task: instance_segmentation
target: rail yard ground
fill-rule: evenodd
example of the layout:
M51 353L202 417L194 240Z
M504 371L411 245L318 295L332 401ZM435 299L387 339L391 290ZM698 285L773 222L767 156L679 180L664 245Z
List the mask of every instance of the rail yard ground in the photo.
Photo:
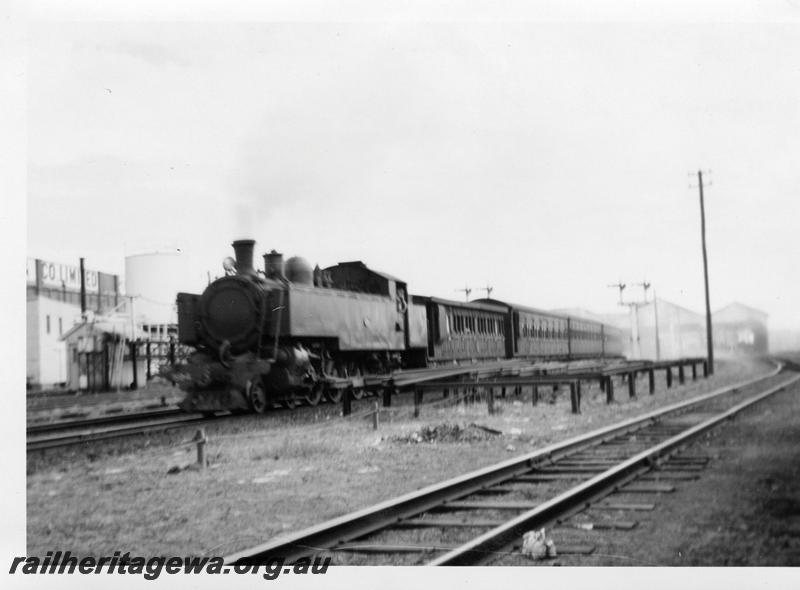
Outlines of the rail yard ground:
M485 404L423 407L420 419L414 419L406 405L383 415L379 430L373 431L370 418L330 419L316 425L274 416L248 417L209 428L209 469L194 470L195 446L174 446L175 441L191 439L192 431L158 438L148 447L140 441L104 445L105 451L74 450L50 461L32 455L28 460L28 552L35 555L55 548L95 556L119 549L145 555L226 554L421 487L647 411L769 370L765 363L720 362L715 376L667 389L661 374L653 396L640 384L638 398L632 401L620 390L611 406L596 386L585 390L581 415L571 415L568 393L532 408L530 398L498 400L499 413L489 417ZM706 476L687 484L660 505L674 512L648 515L649 520L598 552L597 565L755 565L800 563L798 540L798 479L800 428L792 420L800 408L797 386L774 402L768 402L727 427L735 436L715 435L707 452L715 456Z
M155 380L146 387L137 390L91 394L81 394L65 392L56 395L38 394L28 395L26 402L27 410L27 421L29 425L54 421L79 418L84 419L101 417L112 413L121 414L143 411L151 407L163 404L172 406L178 403L184 395L180 389L163 380Z

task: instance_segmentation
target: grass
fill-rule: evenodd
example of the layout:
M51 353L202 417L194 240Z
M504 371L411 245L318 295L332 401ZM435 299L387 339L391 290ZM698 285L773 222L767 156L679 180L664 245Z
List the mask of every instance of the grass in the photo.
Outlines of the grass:
M638 384L639 398L630 401L617 387L617 402L608 406L597 386L584 390L582 415L570 414L569 396L563 393L553 402L532 406L529 398L496 400L500 412L490 417L485 404L422 408L421 417L415 421L408 406L382 413L379 431L373 431L371 418L333 419L319 425L297 425L264 416L210 432L207 450L210 466L204 471L188 468L195 460L194 445L147 448L93 458L79 453L66 460L30 470L27 485L29 554L43 553L55 547L78 554L101 555L117 549L143 555L226 554L381 501L652 409L744 378L756 369L751 365L721 363L715 377L666 390L661 372L656 395L647 395L646 377ZM400 442L396 439L421 428L445 423L478 424L501 431L502 435L478 442L426 443ZM178 440L192 438L185 433Z

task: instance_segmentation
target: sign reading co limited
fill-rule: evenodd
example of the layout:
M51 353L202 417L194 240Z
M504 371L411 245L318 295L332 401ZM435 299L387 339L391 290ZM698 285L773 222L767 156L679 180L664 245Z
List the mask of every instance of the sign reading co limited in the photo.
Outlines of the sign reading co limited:
M37 268L38 263L40 278L40 286L51 288L65 288L69 290L80 291L81 284L80 270L79 266L60 264L31 258L27 258L26 272L28 284L36 284ZM85 276L86 292L97 293L99 289L99 283L98 272L86 269Z

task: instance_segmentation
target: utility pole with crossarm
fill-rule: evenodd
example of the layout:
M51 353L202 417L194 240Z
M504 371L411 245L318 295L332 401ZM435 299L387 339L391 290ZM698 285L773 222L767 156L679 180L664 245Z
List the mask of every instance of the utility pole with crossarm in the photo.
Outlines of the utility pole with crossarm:
M714 374L714 365L712 327L712 322L710 306L710 299L707 255L705 223L704 200L703 188L704 188L702 171L698 170L697 175L700 201L701 221L701 231L703 262L705 290L706 322L707 351L708 367L708 375Z

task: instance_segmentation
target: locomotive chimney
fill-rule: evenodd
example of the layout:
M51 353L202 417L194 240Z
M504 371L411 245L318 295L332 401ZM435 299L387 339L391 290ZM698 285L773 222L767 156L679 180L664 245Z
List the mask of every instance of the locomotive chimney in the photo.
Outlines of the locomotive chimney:
M273 249L270 253L264 254L265 268L265 274L267 278L274 279L278 279L285 278L284 267L283 254Z
M237 240L232 243L235 252L236 264L238 273L251 275L256 273L253 264L253 257L255 240L249 239L245 240Z

